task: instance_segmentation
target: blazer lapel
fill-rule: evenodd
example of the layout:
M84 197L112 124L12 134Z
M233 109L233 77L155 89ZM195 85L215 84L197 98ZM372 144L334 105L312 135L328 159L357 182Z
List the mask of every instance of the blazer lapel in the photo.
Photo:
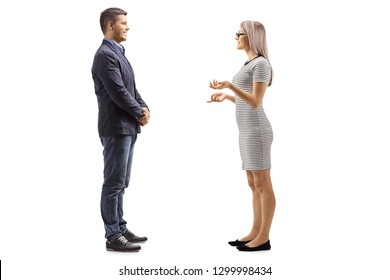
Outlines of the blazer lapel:
M125 56L116 48L113 45L113 43L106 40L103 40L104 45L105 44L118 55L121 60L128 66L131 71L132 73L133 71L133 70L129 62Z

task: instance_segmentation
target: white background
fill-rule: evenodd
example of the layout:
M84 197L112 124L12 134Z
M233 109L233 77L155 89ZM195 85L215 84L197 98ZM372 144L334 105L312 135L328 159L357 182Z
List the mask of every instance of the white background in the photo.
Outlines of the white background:
M389 279L388 264L390 245L388 190L390 183L388 175L389 161L389 88L388 79L390 62L388 32L389 20L384 1L197 1L14 1L1 3L1 85L0 120L1 124L0 255L3 279L126 279L118 274L120 268L173 268L201 268L210 270L208 276L198 277L175 276L164 279L212 279L211 271L214 266L272 266L273 274L268 279ZM126 195L125 217L136 234L149 236L140 253L126 254L106 252L103 226L99 206L102 177L102 149L97 132L97 104L90 71L94 54L102 39L99 23L100 11L115 5L127 11L130 30L125 44L127 56L135 70L137 87L152 111L151 121L139 136L135 151L132 180ZM274 129L272 177L277 201L277 207L271 232L272 251L251 253L239 252L227 245L227 241L242 237L251 227L251 199L239 155L233 104L206 104L211 92L207 84L212 79L231 79L245 61L245 52L235 50L234 33L238 30L240 22L247 19L260 21L266 26L270 58L275 73L273 86L267 90L263 105ZM224 279L259 279L260 276L220 277ZM130 279L163 279L159 277L133 277Z

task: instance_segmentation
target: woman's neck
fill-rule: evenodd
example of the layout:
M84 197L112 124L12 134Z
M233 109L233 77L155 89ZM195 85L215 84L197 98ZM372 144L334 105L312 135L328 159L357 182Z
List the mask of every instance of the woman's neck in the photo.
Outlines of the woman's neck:
M247 55L247 61L249 61L257 57L259 55L255 54L252 50L248 50L250 51L246 51Z

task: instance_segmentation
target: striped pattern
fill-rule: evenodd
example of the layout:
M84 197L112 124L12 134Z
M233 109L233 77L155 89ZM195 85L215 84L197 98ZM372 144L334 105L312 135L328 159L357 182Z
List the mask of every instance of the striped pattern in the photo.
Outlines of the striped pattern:
M256 110L236 95L235 97L236 109L236 118L239 131L239 143L243 170L265 170L271 168L271 160L270 155L273 138L273 133L271 125L264 111L262 103ZM252 93L253 82L264 82L269 83L271 74L271 69L267 60L262 57L258 57L242 67L238 73L233 77L233 84L246 92Z

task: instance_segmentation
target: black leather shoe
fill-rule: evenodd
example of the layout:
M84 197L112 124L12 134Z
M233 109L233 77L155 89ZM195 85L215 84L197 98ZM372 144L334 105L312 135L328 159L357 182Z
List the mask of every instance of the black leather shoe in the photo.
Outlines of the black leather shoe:
M137 236L133 233L131 231L127 230L123 235L129 242L134 243L144 242L147 241L147 237L141 237Z
M134 245L129 242L124 236L121 236L111 241L107 240L106 243L106 249L111 251L130 252L136 252L140 250L142 248L138 245Z
M251 241L252 240L244 241L239 241L238 239L234 241L229 241L228 244L232 246L239 246L244 245Z
M268 239L268 241L258 246L254 247L248 247L245 245L238 246L237 249L241 251L261 251L270 250L271 248L270 242Z

